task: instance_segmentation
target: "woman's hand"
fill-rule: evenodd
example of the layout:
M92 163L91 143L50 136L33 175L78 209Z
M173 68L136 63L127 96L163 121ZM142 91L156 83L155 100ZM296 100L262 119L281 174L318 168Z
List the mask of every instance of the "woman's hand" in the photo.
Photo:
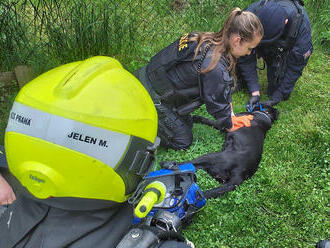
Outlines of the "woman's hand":
M3 178L0 173L0 205L6 205L11 204L14 200L15 202L16 198L15 193L14 193L12 188L4 178Z

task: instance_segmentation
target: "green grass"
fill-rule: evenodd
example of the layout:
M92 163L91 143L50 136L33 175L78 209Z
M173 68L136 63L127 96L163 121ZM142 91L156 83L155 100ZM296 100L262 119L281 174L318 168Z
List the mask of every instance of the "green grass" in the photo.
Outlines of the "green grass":
M242 184L237 190L217 199L209 200L205 208L195 216L194 221L184 232L187 238L195 242L196 247L206 248L221 247L313 247L318 240L330 237L329 209L330 185L329 181L330 141L330 100L329 96L330 88L330 67L329 56L317 47L307 67L298 82L290 99L277 105L281 115L268 133L265 141L263 156L259 169L253 177ZM194 141L190 149L186 151L175 151L162 148L158 151L157 161L186 161L211 152L220 151L223 143L223 136L217 131L208 127L197 124L194 127ZM197 174L199 184L203 190L218 186L217 182L200 170ZM249 98L245 91L233 95L235 112L244 111L244 104ZM260 74L263 92L266 92L265 71ZM209 116L203 108L198 110L197 114Z
M263 156L259 169L253 177L242 184L237 190L217 199L209 200L206 207L196 216L192 224L185 230L185 235L199 247L313 247L318 240L328 238L330 234L329 211L329 195L330 125L329 111L330 101L329 94L330 90L329 77L329 57L317 48L303 74L299 80L291 97L288 101L280 103L277 107L281 113L279 119L268 133L265 141ZM196 125L194 129L195 141L187 152L176 152L163 149L158 152L158 161L165 160L185 161L209 152L219 151L223 142L223 138L219 132L207 127ZM218 184L205 173L198 172L198 181L203 189L214 187ZM237 111L243 110L242 107L248 98L248 94L241 93L234 95L234 106L238 105ZM201 110L199 114L205 114L205 110Z
M313 247L318 240L330 237L329 181L330 141L329 95L330 89L330 74L328 26L329 20L327 4L324 0L317 1L305 0L312 21L314 40L317 45L308 65L298 82L290 99L279 104L280 117L268 133L265 141L263 157L258 171L253 177L245 182L236 190L220 198L208 201L206 207L197 214L192 223L184 232L186 237L194 242L198 248L229 247ZM3 7L13 1L5 0L0 3L0 22L3 28L0 33L0 70L9 70L19 63L28 63L39 73L65 62L82 59L98 54L116 57L131 71L144 64L153 54L183 33L195 30L218 31L225 15L234 6L246 7L251 1L220 1L206 0L202 1L184 0L177 1L165 0L155 1L151 0L139 1L143 5L134 5L134 0L112 1L107 1L107 8L103 8L105 1L61 0L44 0L22 1L21 3L38 5L38 15L31 11L31 5L21 5L16 12L5 12ZM157 161L186 161L204 154L221 150L223 137L219 132L208 127L196 124L193 129L194 135L194 142L188 151L176 151L159 148ZM9 111L18 88L15 84L5 85L0 83L0 144L2 144ZM244 106L249 97L245 91L233 95L234 112L244 111ZM200 170L197 174L199 185L204 189L217 186L217 182ZM265 72L261 72L262 91L266 92ZM175 2L182 2L183 9L172 7ZM208 116L204 108L200 108L196 113ZM89 12L77 7L87 5ZM107 16L108 23L100 22ZM90 6L96 4L93 12ZM48 29L39 30L41 26Z

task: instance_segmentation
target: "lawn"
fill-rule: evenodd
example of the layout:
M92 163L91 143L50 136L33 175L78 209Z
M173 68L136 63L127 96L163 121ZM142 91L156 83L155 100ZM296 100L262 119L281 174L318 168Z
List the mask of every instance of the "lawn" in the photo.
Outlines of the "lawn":
M289 100L281 103L276 106L280 112L280 116L266 136L262 161L256 174L233 192L227 194L221 198L209 200L205 208L197 214L193 222L185 231L185 235L198 247L313 247L318 240L330 237L329 178L330 144L330 120L329 116L330 68L329 56L317 48ZM223 142L223 136L218 131L195 123L194 130L194 142L188 151L177 151L160 149L158 153L158 161L167 160L186 161L204 154L220 150ZM218 184L204 172L198 172L198 183L204 190L213 187ZM245 91L233 96L235 112L244 111L244 104L248 99L248 95ZM201 110L197 113L207 116L205 110ZM263 80L263 91L266 85ZM263 71L261 78L265 79Z
M256 248L261 247L314 247L317 240L330 238L330 185L329 181L330 141L330 96L329 19L329 8L326 1L306 0L313 27L314 52L311 57L289 100L276 105L281 114L265 138L263 157L259 169L254 176L235 190L217 199L209 200L205 208L196 214L191 225L184 230L185 236L199 248L244 247ZM159 0L163 5L156 5L154 0L145 1L124 0L119 4L115 1L83 1L41 0L25 1L12 12L6 10L13 7L15 3L10 0L4 0L0 5L0 22L3 29L0 33L0 71L10 70L19 63L28 63L34 68L37 74L65 62L82 59L95 55L106 55L115 57L127 68L132 71L147 61L151 55L174 39L180 34L194 30L218 30L224 16L232 7L238 5L244 8L250 1L229 1L207 0L203 1L183 0ZM193 129L194 135L194 142L188 151L176 151L159 148L156 161L186 161L204 154L221 150L224 136L212 128L196 124ZM5 84L0 82L0 144L2 144L9 111L15 96L20 88L15 84ZM245 104L250 96L244 91L233 95L233 103L235 112L245 111ZM206 189L217 186L217 182L200 170L197 174L198 182L202 189ZM263 94L266 90L265 70L260 73ZM201 108L195 112L208 117L205 108ZM98 2L102 3L95 10L91 11L91 6ZM33 8L24 3L40 3ZM109 23L101 22L102 18L108 18ZM54 9L57 5L61 11Z

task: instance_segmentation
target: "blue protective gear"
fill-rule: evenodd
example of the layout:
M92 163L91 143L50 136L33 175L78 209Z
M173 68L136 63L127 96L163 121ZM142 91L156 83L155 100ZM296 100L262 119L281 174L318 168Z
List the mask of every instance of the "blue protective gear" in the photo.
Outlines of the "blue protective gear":
M252 111L257 104L258 104L260 100L260 96L258 95L254 96L251 96L249 100L246 105L246 108L248 112L252 112Z

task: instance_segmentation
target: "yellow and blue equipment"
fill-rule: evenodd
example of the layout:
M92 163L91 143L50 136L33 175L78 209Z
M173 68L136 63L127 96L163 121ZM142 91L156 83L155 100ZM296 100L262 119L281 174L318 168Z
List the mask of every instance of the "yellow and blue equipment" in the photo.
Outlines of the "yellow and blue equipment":
M147 185L144 190L144 194L141 200L140 200L138 204L135 208L134 214L139 218L143 218L147 216L147 215L151 210L155 204L159 204L164 200L166 192L166 186L163 182L159 181L156 180Z
M163 211L172 213L184 222L189 222L191 216L196 212L202 209L206 204L206 200L201 189L199 187L196 182L196 171L193 164L189 163L178 165L172 162L170 162L163 165L163 169L150 172L139 185L134 194L129 198L128 202L135 206L135 217L132 224L140 223L143 218L155 216L159 211ZM149 194L152 194L154 200L149 200ZM162 189L162 184L166 188ZM142 205L143 211L140 210Z

